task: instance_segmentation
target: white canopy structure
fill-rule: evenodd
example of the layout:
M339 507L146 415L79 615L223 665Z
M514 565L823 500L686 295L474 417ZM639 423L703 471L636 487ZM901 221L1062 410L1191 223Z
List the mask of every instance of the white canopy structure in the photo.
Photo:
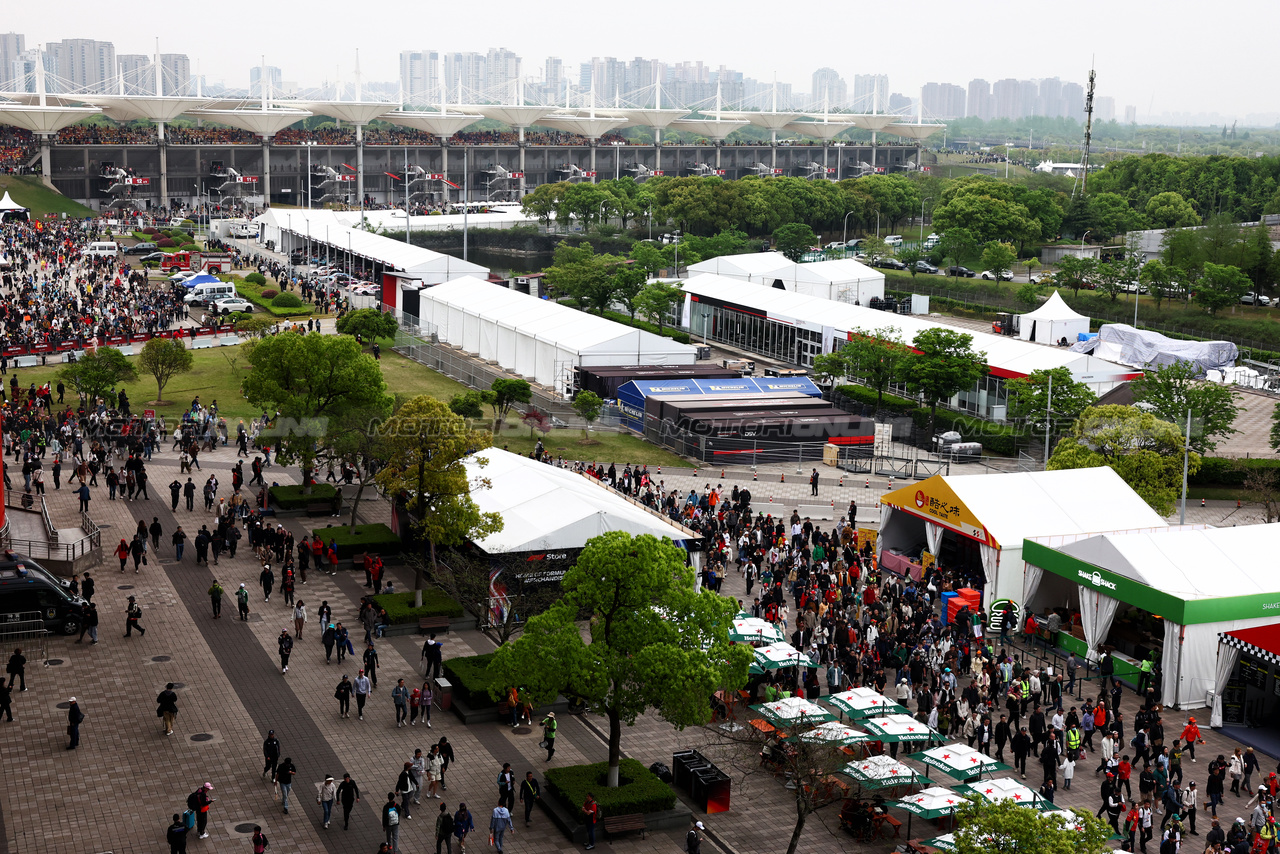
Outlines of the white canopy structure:
M507 289L478 278L466 277L420 292L420 320L423 327L434 331L440 340L566 395L571 393L574 367L628 365L682 365L695 363L697 348L551 302Z
M1168 524L1109 467L1053 471L998 473L979 476L937 475L886 494L881 499L881 521L877 547L882 550L881 565L892 570L899 557L892 550L909 550L922 543L935 557L946 532L978 542L986 581L983 591L983 606L989 610L998 599L1026 603L1035 589L1024 590L1022 543L1028 537L1088 534L1131 529L1165 529Z
M12 199L7 189L0 200L0 221L6 221L25 220L29 219L29 209L19 204Z
M872 297L884 298L885 277L883 273L852 259L834 260L801 264L793 262L780 253L768 252L721 256L691 265L688 269L690 274L709 273L828 300L868 305Z
M473 486L471 494L481 512L500 512L505 523L502 530L473 543L489 555L561 552L583 548L590 539L610 531L622 530L634 535L648 534L700 549L698 535L601 484L593 478L492 447L476 454L465 462L468 478L473 484L483 478L489 484L483 487Z
M1079 606L1086 650L1093 652L1106 640L1121 604L1157 615L1163 627L1161 667L1163 679L1162 703L1180 708L1198 708L1219 701L1244 642L1264 648L1251 653L1269 664L1279 659L1277 644L1256 642L1267 633L1251 633L1247 630L1277 625L1280 584L1266 567L1280 548L1280 526L1271 523L1224 528L1191 525L1073 537L1037 537L1024 543L1030 604ZM1214 707L1214 719L1221 717L1220 703Z
M1071 309L1062 298L1057 290L1038 308L1031 312L1021 315L1019 321L1019 337L1023 340L1028 340L1043 344L1054 345L1064 338L1071 344L1076 343L1078 335L1089 333L1089 318Z

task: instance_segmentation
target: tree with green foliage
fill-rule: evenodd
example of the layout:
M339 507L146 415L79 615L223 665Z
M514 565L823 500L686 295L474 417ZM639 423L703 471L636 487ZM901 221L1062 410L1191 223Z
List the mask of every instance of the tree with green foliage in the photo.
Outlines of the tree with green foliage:
M492 382L489 394L485 395L485 402L491 405L494 415L494 432L500 432L511 409L517 403L530 403L532 398L532 388L526 380L518 378L498 378Z
M646 285L647 277L645 270L636 264L619 263L616 267L612 276L611 289L612 301L622 304L626 309L630 318L634 320L637 310L637 298Z
M1159 417L1176 425L1184 424L1189 411L1192 419L1191 448L1202 454L1206 454L1216 449L1219 440L1238 432L1233 425L1239 413L1235 392L1230 387L1198 379L1202 372L1194 362L1182 360L1147 371L1141 378L1131 381L1130 386L1135 403L1146 404Z
M97 399L102 399L113 405L109 397L117 385L134 382L138 379L137 371L119 349L112 347L98 347L94 352L87 351L76 361L68 364L57 372L57 379L76 391L85 402L88 410L95 410Z
M491 446L491 433L473 430L443 402L425 394L410 400L379 427L385 466L377 475L377 483L395 500L402 501L414 520L413 527L423 538L427 547L427 565L434 574L437 564L436 548L462 545L465 541L481 539L503 530L502 514L481 512L472 495L473 491L488 488L490 484L483 476L470 478L464 461L472 458L481 469L488 464L481 451ZM420 562L415 571L415 607L421 607L425 568Z
M1040 237L1040 224L1033 219L1025 206L1017 202L987 195L960 193L932 211L934 227L946 231L956 228L965 228L971 232L975 241L980 244L996 241L1017 244Z
M855 336L835 351L815 358L814 363L815 376L832 380L842 377L854 378L877 393L877 410L882 406L883 395L890 383L900 379L902 369L911 352L901 341L895 328L886 327Z
M250 371L242 383L242 391L251 405L277 414L271 425L262 433L277 444L277 458L283 463L300 465L305 493L310 494L315 460L319 449L341 413L356 410L380 410L391 405L379 364L350 337L288 331L245 345Z
M665 322L669 312L684 300L685 294L679 286L663 282L654 282L646 285L635 298L636 311L645 319L657 325L660 333L664 330Z
M1015 301L1030 308L1034 308L1040 304L1040 297L1041 287L1035 283L1027 282L1018 287L1014 295Z
M1280 403L1277 403L1273 410L1272 419L1272 425L1269 435L1269 443L1271 448L1275 451L1280 452Z
M478 420L484 416L483 406L488 402L485 398L486 393L479 390L469 390L463 393L454 395L450 398L448 405L452 412L468 420ZM492 391L487 393L491 395Z
M1048 470L1090 468L1104 465L1110 467L1157 512L1164 516L1172 515L1180 491L1185 444L1181 430L1176 425L1158 418L1154 413L1124 405L1104 405L1087 408L1072 426L1070 433L1058 442L1049 461ZM1192 474L1199 470L1201 458L1195 451L1189 451L1188 472Z
M151 402L163 406L163 388L177 375L191 371L194 366L194 359L192 354L185 346L180 338L153 338L144 345L138 359L138 367L143 371L153 376L157 383L157 399Z
M534 217L545 226L549 228L562 201L565 190L569 186L567 182L558 182L549 184L542 184L524 196L521 200L522 209L526 214Z
M1161 192L1148 199L1145 206L1145 214L1152 227L1157 229L1178 228L1200 225L1200 218L1191 203L1177 192Z
M1138 281L1147 289L1148 294L1156 302L1157 312L1165 298L1176 293L1175 271L1159 259L1153 259L1142 266Z
M1059 259L1054 276L1054 281L1057 285L1071 288L1074 295L1078 296L1079 290L1087 284L1091 284L1096 268L1096 263L1094 259L1072 255L1066 255Z
M1125 292L1126 284L1123 279L1123 273L1120 267L1114 262L1100 262L1095 266L1092 279L1096 291L1108 295L1113 303L1118 300L1119 295Z
M1059 425L1074 422L1084 410L1095 403L1097 396L1087 384L1075 380L1068 368L1039 369L1024 377L1006 380L1008 396L1008 415L1012 421L1024 424L1038 437L1044 435L1047 425L1052 432L1060 432Z
M394 338L398 329L398 323L394 314L374 308L363 308L343 314L336 322L337 333L356 337L366 344L371 344L379 338Z
M1005 274L1010 274L1018 256L1012 244L993 241L987 243L983 250L981 261L983 267L991 271L996 282L1002 281Z
M572 407L577 414L584 419L583 439L587 441L592 423L599 418L603 405L603 401L596 393L586 390L578 392L572 403Z
M745 233L737 229L729 228L708 237L702 237L695 235L688 236L682 243L681 252L695 253L703 260L730 255L740 254L746 252L749 244L748 237Z
M897 249L895 256L899 262L904 264L907 270L914 279L918 271L915 264L923 258L922 252L917 246L908 246Z
M903 372L911 392L921 394L930 411L929 430L932 435L936 425L936 412L939 402L947 400L959 392L972 388L978 380L987 373L987 353L972 350L973 336L955 329L941 327L920 331L912 341L913 351L904 359Z
M948 229L942 234L939 247L943 254L944 260L953 265L962 265L977 253L979 241L972 231L962 226L957 226ZM935 208L934 226L938 227Z
M632 246L628 254L629 258L634 261L636 266L650 275L657 275L659 270L671 267L673 263L672 251L675 247L669 246L660 246L650 241L639 241Z
M1194 296L1195 302L1203 307L1211 316L1215 316L1218 310L1238 303L1240 298L1250 290L1251 282L1237 267L1205 262Z
M883 239L877 236L869 236L862 239L859 245L859 251L872 261L890 255L891 253L887 245Z
M958 809L955 815L955 844L957 854L1108 854L1111 829L1107 823L1087 810L1068 810L1069 819L1060 812L1045 812L1010 799L995 802L973 797Z
M799 263L805 255L817 244L818 238L807 224L793 222L783 225L774 232L774 238L776 249L791 261Z
M695 586L694 570L686 565L686 552L665 539L614 531L591 539L561 582L562 598L544 613L530 618L521 637L499 649L489 667L495 700L510 686L526 686L536 705L551 702L559 694L579 698L608 721L608 786L618 786L622 728L652 708L678 728L704 724L711 716L710 698L718 690L738 691L746 682L752 651L748 646L729 643L728 634L737 606L733 600ZM577 622L584 613L588 618L586 637Z
M617 295L618 281L616 277L619 267L625 263L620 257L608 254L597 255L590 243L585 242L575 245L563 241L556 246L553 265L545 270L545 278L548 284L558 292L570 295L577 299L580 305L595 309L601 316Z
M390 397L386 397L373 407L345 409L332 420L322 444L322 453L332 465L335 461L344 464L352 474L357 488L350 505L348 529L351 534L356 534L358 510L364 491L375 482L377 467L376 462L382 458L383 446L379 426L391 413L392 402Z

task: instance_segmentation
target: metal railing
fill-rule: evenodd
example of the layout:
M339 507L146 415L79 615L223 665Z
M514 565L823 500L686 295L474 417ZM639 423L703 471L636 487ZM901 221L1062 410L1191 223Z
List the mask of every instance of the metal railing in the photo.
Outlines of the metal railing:
M71 562L88 554L101 547L101 531L97 524L84 512L79 513L81 526L86 535L70 542L64 542L58 528L54 525L44 496L36 496L30 507L23 502L25 495L7 489L4 497L6 507L39 513L45 533L45 539L41 540L13 536L8 531L0 539L6 548L33 558Z
M17 619L0 622L0 648L8 649L21 647L28 653L27 657L31 659L39 659L47 663L47 642L48 632L45 627L39 610L8 615Z

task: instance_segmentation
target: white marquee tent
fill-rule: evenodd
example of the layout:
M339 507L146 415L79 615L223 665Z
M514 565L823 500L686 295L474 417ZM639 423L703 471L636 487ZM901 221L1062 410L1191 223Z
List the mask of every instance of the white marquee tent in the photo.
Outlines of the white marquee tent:
M695 363L697 348L529 295L522 294L474 277L462 277L421 291L419 317L422 326L435 332L440 340L497 363L505 369L566 394L572 382L574 367L629 365L685 365Z
M1019 337L1024 340L1028 340L1043 344L1054 345L1065 337L1070 345L1076 343L1079 334L1087 334L1089 330L1089 318L1074 311L1062 298L1057 290L1039 307L1033 311L1020 316Z
M815 297L866 306L872 297L884 298L885 278L883 273L852 259L834 260L801 264L793 262L778 252L766 252L717 257L688 266L690 275L707 273Z
M7 189L0 200L0 221L24 221L29 219L29 210L12 199Z

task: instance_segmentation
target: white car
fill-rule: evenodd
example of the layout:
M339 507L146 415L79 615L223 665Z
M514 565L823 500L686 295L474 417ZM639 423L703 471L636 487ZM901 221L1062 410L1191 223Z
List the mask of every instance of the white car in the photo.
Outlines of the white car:
M348 290L355 294L371 296L376 296L379 292L378 287L372 283L368 282L358 282L349 286Z
M181 271L172 275L167 278L168 281L176 283L181 283L200 274L198 271L186 270L188 271Z
M239 297L227 297L218 300L213 304L212 308L217 314L224 315L237 312L241 312L248 313L253 311L253 304Z
M982 272L978 275L981 279L991 281L996 279L996 275L993 271L987 270ZM1002 281L1013 281L1013 275L1011 271L1001 271L999 277Z

